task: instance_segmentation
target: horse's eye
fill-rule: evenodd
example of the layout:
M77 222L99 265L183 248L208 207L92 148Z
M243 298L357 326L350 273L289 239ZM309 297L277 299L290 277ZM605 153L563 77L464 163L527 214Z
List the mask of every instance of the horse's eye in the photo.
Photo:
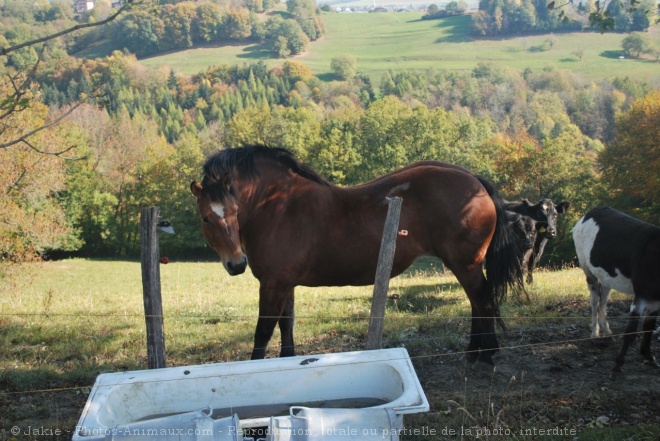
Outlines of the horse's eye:
M209 223L209 218L205 216L203 218L202 216L202 221L205 223Z

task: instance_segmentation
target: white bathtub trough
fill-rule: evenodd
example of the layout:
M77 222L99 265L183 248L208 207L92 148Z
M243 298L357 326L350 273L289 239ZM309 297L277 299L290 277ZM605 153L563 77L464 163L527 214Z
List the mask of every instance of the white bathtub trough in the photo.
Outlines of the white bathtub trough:
M428 411L429 405L406 350L402 348L292 357L104 374L98 375L73 436L73 441L122 440L230 440L243 441L260 439L271 441L351 440L380 439L398 440L403 426L403 415Z

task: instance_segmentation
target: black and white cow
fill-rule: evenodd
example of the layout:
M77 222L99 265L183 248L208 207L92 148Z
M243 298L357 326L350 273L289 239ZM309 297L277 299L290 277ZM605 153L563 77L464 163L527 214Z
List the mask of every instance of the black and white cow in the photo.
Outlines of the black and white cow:
M598 336L601 330L605 335L612 335L606 320L606 305L611 289L634 296L621 350L615 359L614 372L620 372L628 349L635 339L640 319L644 315L641 354L652 366L659 367L650 351L650 344L660 306L660 228L637 219L610 207L599 207L591 210L578 221L573 229L573 237L580 266L585 273L591 296L592 316L592 336Z
M566 212L570 206L570 201L565 201L557 205L553 203L551 199L543 199L536 204L533 204L526 199L520 201L511 201L506 203L506 210L530 217L536 222L537 234L532 252L527 254L522 266L527 270L527 283L533 283L533 272L543 253L548 240L557 236L557 223L558 215Z

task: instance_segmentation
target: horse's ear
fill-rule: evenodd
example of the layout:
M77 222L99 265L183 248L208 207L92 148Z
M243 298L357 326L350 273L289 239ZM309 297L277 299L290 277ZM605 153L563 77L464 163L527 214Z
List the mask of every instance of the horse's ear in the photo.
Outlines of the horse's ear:
M202 186L197 181L193 181L190 186L191 193L197 198L201 197L202 191Z
M228 190L231 188L232 178L231 180L231 175L227 173L226 176L225 174L221 180L221 182L222 186Z
M525 199L523 199L522 202L524 206L528 208L532 206L533 205L529 200Z

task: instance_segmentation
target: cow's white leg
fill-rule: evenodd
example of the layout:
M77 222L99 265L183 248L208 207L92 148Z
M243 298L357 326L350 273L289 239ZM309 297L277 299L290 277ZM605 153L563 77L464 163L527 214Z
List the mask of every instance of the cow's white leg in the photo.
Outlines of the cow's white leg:
M600 324L599 315L601 303L601 285L597 278L585 270L586 277L588 288L590 292L591 314L591 321L592 339L600 336Z
M606 319L607 315L607 304L608 300L611 290L609 287L600 284L600 301L598 315L599 326L603 336L611 336L612 332Z

